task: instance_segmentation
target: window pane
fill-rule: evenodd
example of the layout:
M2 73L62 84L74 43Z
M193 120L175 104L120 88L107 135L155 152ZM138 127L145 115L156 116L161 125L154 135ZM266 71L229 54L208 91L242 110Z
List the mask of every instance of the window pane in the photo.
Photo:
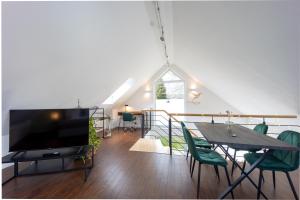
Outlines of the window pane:
M164 83L164 85L166 89L166 93L167 99L183 99L184 97L184 82L174 82L172 83Z

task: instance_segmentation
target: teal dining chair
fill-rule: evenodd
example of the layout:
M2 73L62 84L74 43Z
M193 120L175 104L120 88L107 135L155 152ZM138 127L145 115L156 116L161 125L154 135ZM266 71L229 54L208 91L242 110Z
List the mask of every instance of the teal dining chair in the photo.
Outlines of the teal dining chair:
M268 126L264 123L260 124L259 124L255 126L253 130L258 134L265 135L266 135L268 130ZM230 148L234 149L234 154L233 159L236 160L236 155L237 151L243 150L244 149L239 149L238 147L231 145L229 146L228 145L227 152L230 146ZM236 166L233 164L232 163L231 175L233 175L233 172ZM252 149L248 151L252 152L255 152L261 150L259 149ZM244 161L243 166L243 170L244 170L246 163L246 161ZM226 155L225 160L227 157ZM274 175L273 177L275 177Z
M228 173L227 166L227 161L219 154L213 150L206 148L196 148L195 142L188 129L184 126L183 128L183 132L184 136L187 140L188 147L193 158L198 161L199 165L198 169L198 173L197 192L197 198L199 198L200 192L200 185L201 169L201 165L204 164L216 166L220 166L224 168L229 186L231 185L231 184ZM234 198L233 193L234 192L231 192L232 198Z
M211 149L212 147L212 145L205 140L201 138L196 137L192 137L192 138L194 142L196 147L199 148L206 148ZM193 162L193 168L192 165L192 155L190 158L190 165L191 177L193 174L195 163L195 159ZM181 125L183 133L184 138L187 144L187 139L185 133L184 135L184 131L183 128L187 126L182 122L181 121ZM186 159L188 159L189 153L189 148L187 148L187 152ZM219 176L218 173L219 174L217 169L216 168L216 172L218 176L219 178Z
M212 148L212 145L205 140L201 138L197 137L193 137L194 142L196 146L197 147L208 148ZM183 128L187 126L182 122L181 123L182 130L183 132ZM189 149L188 148L186 158L188 158L189 153ZM184 134L184 138L186 142L187 141L187 137L186 139Z
M274 150L271 155L266 157L257 167L260 171L259 176L258 190L257 195L257 200L260 196L260 192L262 179L263 175L263 171L270 171L274 172L277 171L284 172L286 175L293 193L295 198L295 199L299 199L289 174L289 172L296 170L299 168L299 151L276 150ZM277 139L287 143L295 146L300 147L300 133L293 131L284 131L279 135ZM263 153L248 153L244 155L245 160L250 164L252 164L257 160L259 159L262 154Z
M126 122L129 122L131 125L130 130L135 129L133 125L132 124L135 124L136 120L136 117L131 113L127 112L123 112L122 115L123 125L123 129L125 132L126 128L125 126Z

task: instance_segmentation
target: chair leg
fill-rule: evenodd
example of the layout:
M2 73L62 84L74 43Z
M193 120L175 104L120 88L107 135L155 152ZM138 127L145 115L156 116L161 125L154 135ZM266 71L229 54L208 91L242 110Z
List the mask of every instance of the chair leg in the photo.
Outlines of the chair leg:
M224 168L226 175L229 187L230 185L231 187L231 182L229 176L227 168L227 166L224 167ZM232 197L234 200L234 195L232 191L231 192Z
M275 171L272 171L273 179L273 184L274 190L276 186L276 182Z
M299 200L299 198L297 194L291 179L289 174L290 173L286 172L286 175L288 179L289 183L293 193L296 200Z
M190 158L190 172L191 174L192 162L192 155Z
M231 177L233 174L233 172L235 167L235 163L233 161L232 164ZM236 159L236 150L234 150L234 157L233 158L235 162Z
M217 165L214 165L214 167L216 174L218 178L218 181L220 181L220 179L218 167Z
M246 160L244 160L242 168L243 171L245 171L246 164ZM243 173L244 172L241 172L241 176Z
M198 173L198 177L197 190L197 198L199 198L200 188L200 183L201 169L201 164L199 161Z
M191 178L193 176L193 172L195 167L195 164L196 160L194 158L192 167Z
M189 150L189 148L187 151L186 160L188 160Z
M261 185L263 174L263 170L260 169L259 178L258 188L257 195L257 199L261 198L260 197Z
M119 133L120 128L121 120L120 118L119 121L118 131Z

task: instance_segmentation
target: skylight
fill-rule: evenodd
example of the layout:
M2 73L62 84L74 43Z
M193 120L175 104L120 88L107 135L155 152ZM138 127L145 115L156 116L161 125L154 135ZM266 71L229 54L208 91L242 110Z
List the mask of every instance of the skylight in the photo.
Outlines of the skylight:
M122 96L131 88L134 82L134 80L130 78L129 78L112 94L102 103L105 104L113 104Z

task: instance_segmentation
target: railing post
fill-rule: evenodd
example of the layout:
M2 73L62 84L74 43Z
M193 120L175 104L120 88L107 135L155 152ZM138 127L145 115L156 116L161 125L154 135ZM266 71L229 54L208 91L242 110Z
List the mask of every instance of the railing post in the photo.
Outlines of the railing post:
M169 117L169 141L170 155L172 155L172 124L171 117Z
M145 117L143 112L142 117L142 121L141 119L142 125L141 123L142 128L141 133L142 131L141 136L143 139L144 137L145 126L144 119Z
M152 116L151 109L149 113L150 113L150 131L152 127Z

